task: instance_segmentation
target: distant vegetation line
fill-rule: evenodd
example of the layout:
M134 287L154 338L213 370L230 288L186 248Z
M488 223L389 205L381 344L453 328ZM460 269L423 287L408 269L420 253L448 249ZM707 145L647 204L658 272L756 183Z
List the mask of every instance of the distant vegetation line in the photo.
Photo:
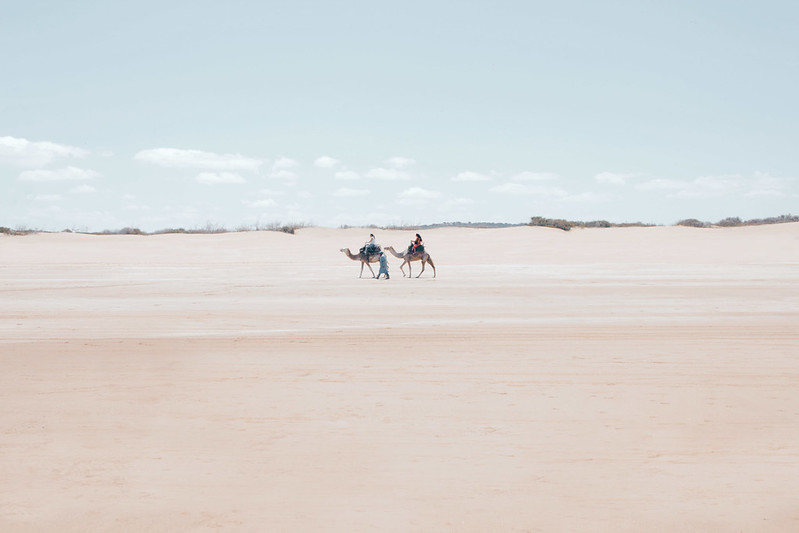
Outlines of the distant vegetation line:
M679 221L674 225L700 228L748 226L794 222L799 222L799 216L788 215L760 219L752 219L744 221L737 217L728 217L715 223L693 219L686 219ZM561 219L551 219L537 216L532 218L528 225L535 226L551 227L568 231L572 228L598 228L621 227L644 227L655 226L655 224L647 224L639 222L629 223L613 223L603 220L585 222L581 221L572 221Z
M660 225L636 222L613 223L605 220L585 221L577 221L561 219L553 219L537 216L533 216L528 223L453 222L419 225L396 225L380 226L376 225L358 226L341 225L341 230L353 227L362 227L386 230L421 230L449 227L498 228L528 226L550 227L568 231L574 228L648 227ZM298 229L311 226L310 224L298 223L285 224L277 222L274 223L243 226L230 230L218 225L209 224L202 228L187 229L181 228L169 228L151 232L145 232L138 228L128 227L117 230L105 230L101 232L75 231L67 228L61 232L97 235L154 235L179 233L186 234L210 234L253 231L274 231L292 234ZM729 217L714 223L691 218L682 220L673 225L700 228L748 226L799 222L799 217L789 214L766 218L743 220L738 217ZM14 229L0 226L0 234L15 235L24 235L34 233L45 233L44 231L21 228Z
M106 230L99 232L80 231L69 229L65 229L60 232L65 233L77 233L95 235L149 235L172 234L210 234L255 231L274 231L292 234L298 229L309 226L308 224L298 223L285 224L278 222L267 224L257 224L249 226L240 226L233 230L228 229L222 226L214 224L208 224L204 227L200 228L187 229L183 228L168 228L150 232L146 232L138 228L132 227L127 227L116 230ZM45 233L42 231L34 230L22 228L12 229L0 226L0 234L21 235L33 233Z

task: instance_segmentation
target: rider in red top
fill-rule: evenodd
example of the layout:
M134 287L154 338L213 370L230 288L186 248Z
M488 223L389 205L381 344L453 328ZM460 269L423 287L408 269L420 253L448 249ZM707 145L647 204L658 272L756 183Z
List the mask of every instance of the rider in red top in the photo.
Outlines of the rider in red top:
M423 242L421 237L417 232L415 241L412 242L411 249L411 253L417 253L422 248L423 244Z

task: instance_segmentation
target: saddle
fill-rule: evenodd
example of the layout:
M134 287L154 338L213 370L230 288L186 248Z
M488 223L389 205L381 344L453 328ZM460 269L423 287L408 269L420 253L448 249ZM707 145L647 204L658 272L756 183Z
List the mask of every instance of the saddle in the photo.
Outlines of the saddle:
M409 255L417 255L423 252L424 252L424 245L419 245L415 251L412 243L408 248L408 251L407 249Z
M368 256L370 256L381 253L381 249L380 245L370 244L360 248L359 252Z

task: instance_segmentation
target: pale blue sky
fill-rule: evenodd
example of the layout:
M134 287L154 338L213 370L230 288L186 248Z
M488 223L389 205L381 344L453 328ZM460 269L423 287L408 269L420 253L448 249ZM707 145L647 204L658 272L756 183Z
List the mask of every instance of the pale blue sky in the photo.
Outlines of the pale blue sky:
M50 230L103 230L134 226L150 231L169 227L238 226L298 221L327 226L367 224L418 224L451 221L525 222L532 216L673 223L682 218L764 217L799 212L799 110L795 96L799 80L799 4L794 2L680 1L552 2L488 1L172 2L0 2L0 225Z

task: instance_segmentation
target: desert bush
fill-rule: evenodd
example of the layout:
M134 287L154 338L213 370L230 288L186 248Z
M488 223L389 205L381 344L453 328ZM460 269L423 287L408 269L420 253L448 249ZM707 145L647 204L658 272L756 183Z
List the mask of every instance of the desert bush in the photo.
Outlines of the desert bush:
M567 220L559 219L551 219L535 216L537 217L531 217L530 223L528 225L532 226L536 226L549 227L560 229L565 231L569 231L576 224Z
M643 223L639 221L637 222L633 222L617 223L611 225L614 227L652 227L657 226L657 224L647 223Z
M557 228L568 231L572 228L600 228L623 227L648 227L656 225L654 224L646 224L638 222L613 223L606 220L597 220L585 222L583 221L574 221L559 219L551 219L536 216L531 218L529 226L541 226Z
M167 228L165 229L159 230L153 233L154 234L184 234L188 231L183 228Z
M789 214L787 215L782 215L777 217L773 217L762 219L752 219L745 222L746 225L754 225L773 224L782 223L799 222L799 216L794 216Z
M302 223L292 223L286 224L279 222L273 222L268 224L264 224L258 223L255 227L257 231L277 231L289 234L294 234L296 229L300 229L304 227L308 227L308 224Z
M143 235L144 233L138 228L125 227L118 231L119 234L128 235Z
M680 221L675 225L682 226L701 228L710 227L710 223L699 221L701 220L690 218L692 219L685 219Z
M739 217L729 217L721 220L717 223L718 226L727 227L731 227L740 226L744 224Z
M35 230L29 229L23 226L13 229L6 227L0 227L0 234L12 235L15 236L27 235L38 232Z
M604 220L599 220L595 221L586 222L583 227L596 228L609 228L613 226L614 225L609 222Z

